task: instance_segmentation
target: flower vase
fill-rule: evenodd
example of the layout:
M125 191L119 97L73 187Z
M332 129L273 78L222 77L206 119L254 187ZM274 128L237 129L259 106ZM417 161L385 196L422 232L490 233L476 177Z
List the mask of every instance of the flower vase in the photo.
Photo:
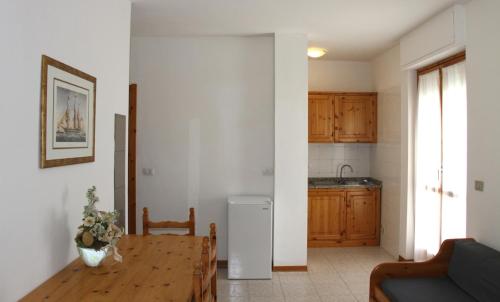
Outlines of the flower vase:
M78 247L77 246L80 257L87 266L92 267L98 267L106 257L108 253L108 250L109 246L106 246L98 250L92 249L94 248L88 248Z

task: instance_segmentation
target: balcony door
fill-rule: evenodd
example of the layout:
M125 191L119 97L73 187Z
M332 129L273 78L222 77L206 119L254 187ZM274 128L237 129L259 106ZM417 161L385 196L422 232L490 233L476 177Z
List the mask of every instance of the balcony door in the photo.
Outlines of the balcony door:
M415 195L415 260L424 260L436 254L442 241L449 238L465 237L466 214L467 140L467 108L465 66L465 52L418 71L418 102L416 130Z

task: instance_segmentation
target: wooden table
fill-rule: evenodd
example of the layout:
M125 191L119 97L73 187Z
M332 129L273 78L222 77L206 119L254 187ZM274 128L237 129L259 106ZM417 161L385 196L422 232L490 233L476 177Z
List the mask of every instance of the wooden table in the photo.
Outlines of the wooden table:
M154 235L147 236L127 235L122 238L119 243L119 251L123 258L123 263L116 262L110 255L99 268L86 267L84 263L78 258L66 267L26 296L20 301L176 301L191 302L193 290L192 280L194 267L194 263L201 260L202 237L184 236Z

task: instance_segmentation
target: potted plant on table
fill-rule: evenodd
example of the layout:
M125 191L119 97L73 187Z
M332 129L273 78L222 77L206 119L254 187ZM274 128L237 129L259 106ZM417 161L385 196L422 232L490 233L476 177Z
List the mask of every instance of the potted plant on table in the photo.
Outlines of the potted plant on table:
M78 228L78 232L75 240L79 254L81 258L87 266L96 267L100 265L109 252L113 254L114 259L121 262L121 257L118 253L117 244L123 233L123 229L117 226L116 222L120 213L116 210L110 212L98 211L94 204L100 199L96 196L96 189L94 185L87 192L88 205L84 206L83 219L83 223Z

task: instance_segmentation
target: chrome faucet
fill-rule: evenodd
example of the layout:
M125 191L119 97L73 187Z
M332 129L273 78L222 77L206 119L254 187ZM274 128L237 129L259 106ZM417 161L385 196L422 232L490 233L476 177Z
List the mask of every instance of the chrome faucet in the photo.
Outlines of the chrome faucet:
M340 173L340 178L339 182L342 183L344 182L343 177L343 170L345 167L349 167L351 171L352 174L354 171L351 165L347 164L345 164L341 166Z

